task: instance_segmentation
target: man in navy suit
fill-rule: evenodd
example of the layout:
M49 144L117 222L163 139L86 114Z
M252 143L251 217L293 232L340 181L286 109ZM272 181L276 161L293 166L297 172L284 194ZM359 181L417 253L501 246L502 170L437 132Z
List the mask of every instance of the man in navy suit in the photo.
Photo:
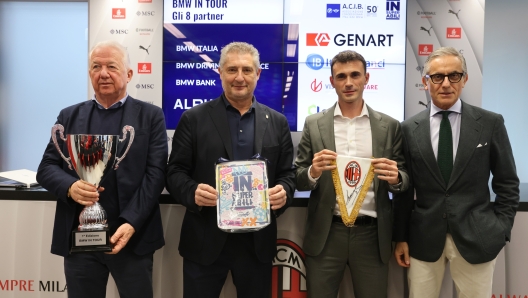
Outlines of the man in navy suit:
M127 124L135 128L135 137L128 153L119 165L118 171L109 170L98 192L94 186L80 179L62 159L51 140L46 149L38 169L37 180L43 187L57 196L57 202L51 252L64 257L64 266L69 297L105 297L109 272L113 276L121 297L152 297L152 271L154 251L162 247L164 242L158 199L164 185L164 171L168 153L165 121L161 109L128 96L126 87L133 74L126 49L116 42L103 42L96 45L89 54L89 73L95 93L94 99L65 108L61 111L56 122L64 126L66 134L85 134L122 135L121 128ZM70 254L72 230L77 229L79 215L84 206L89 206L98 201L108 214L108 223L111 234L112 251L108 254L102 252ZM125 146L118 146L117 155L122 156ZM69 152L64 142L59 144L63 152ZM129 135L123 144L128 144Z
M519 183L512 151L502 115L467 104L459 97L469 77L464 57L453 47L444 47L434 51L426 60L422 80L432 99L429 108L402 123L406 164L413 186L406 192L396 195L394 199L395 217L395 229L393 238L397 243L395 254L398 263L404 267L410 267L408 273L410 297L438 297L440 291L446 263L450 261L450 269L459 297L491 297L493 273L497 255L509 239L519 201ZM496 195L494 202L490 202L489 179L492 173L491 187Z
M167 189L175 199L187 208L182 226L179 250L184 259L184 297L218 297L230 270L237 290L237 297L270 297L272 261L276 253L276 241L277 229L275 217L279 215L292 203L294 190L293 149L288 122L283 115L257 102L253 94L261 72L258 51L250 44L234 41L223 48L218 69L224 92L219 98L202 104L184 112L174 134L171 154L167 168ZM269 197L273 216L271 224L257 232L247 233L226 233L217 228L217 191L215 187L215 162L220 158L235 160L249 159L257 153L268 160L267 166Z

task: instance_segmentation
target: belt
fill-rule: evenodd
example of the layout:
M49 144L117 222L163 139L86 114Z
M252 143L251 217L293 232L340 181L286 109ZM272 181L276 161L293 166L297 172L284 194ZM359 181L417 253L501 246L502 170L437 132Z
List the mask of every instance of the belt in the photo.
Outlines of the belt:
M357 217L354 223L354 226L358 226L375 225L377 224L377 218L372 217L368 216L361 216ZM341 216L334 215L332 219L332 223L333 222L344 224L343 223Z

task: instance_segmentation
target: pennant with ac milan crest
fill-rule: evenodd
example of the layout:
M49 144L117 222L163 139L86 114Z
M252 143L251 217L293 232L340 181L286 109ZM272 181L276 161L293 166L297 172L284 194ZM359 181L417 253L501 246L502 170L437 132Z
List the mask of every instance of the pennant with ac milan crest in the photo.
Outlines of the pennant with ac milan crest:
M334 185L342 219L344 224L349 227L353 226L365 197L374 177L374 167L372 166L370 158L359 158L355 157L338 155L335 162L336 162L337 168L332 171L332 177Z

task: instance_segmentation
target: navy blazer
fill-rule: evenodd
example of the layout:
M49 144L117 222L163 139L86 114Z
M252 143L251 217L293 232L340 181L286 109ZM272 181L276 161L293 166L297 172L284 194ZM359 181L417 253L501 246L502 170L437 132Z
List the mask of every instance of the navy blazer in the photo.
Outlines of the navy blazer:
M195 194L198 184L203 183L215 187L215 162L222 157L233 161L231 139L224 101L220 98L204 103L184 112L174 134L171 152L167 168L167 189L175 200L187 208L182 226L179 247L180 254L185 258L204 265L212 264L218 257L227 238L228 233L221 231L217 225L217 218L216 207L199 207L195 202ZM279 215L292 203L294 194L293 146L287 120L283 115L255 101L255 127L254 152L259 153L269 161L267 165L268 179L268 184L270 188L278 184L283 186L287 194L287 202L285 206L273 213ZM275 219L272 215L272 223L266 227L253 233L257 257L263 262L271 262L276 253L276 243L277 231Z
M412 186L407 192L396 195L394 199L395 217L394 241L408 242L410 255L414 258L428 262L433 262L439 259L444 249L447 231L451 234L457 248L466 261L472 264L488 262L495 258L509 239L519 201L519 183L512 151L502 116L492 112L470 105L462 101L462 108L459 144L455 158L452 173L447 184L443 180L431 145L429 108L402 123L405 159ZM491 172L493 176L491 185L496 196L494 202L490 202L489 180Z
M168 154L168 148L165 122L162 110L158 107L135 99L129 96L123 107L123 114L120 127L127 125L134 127L135 137L128 153L121 163L116 173L118 198L120 210L120 219L131 224L136 231L126 246L132 249L138 256L153 252L164 245L163 231L158 200L164 186L164 170ZM67 256L71 247L71 233L76 214L76 202L66 196L70 186L79 179L74 170L69 170L67 164L60 156L53 143L50 139L37 172L37 181L46 189L57 196L57 201L53 233L51 252L58 255ZM96 107L92 101L86 101L63 109L58 116L56 123L63 125L65 129L65 134L84 134L88 131L89 120L93 111ZM58 139L64 155L68 157L67 145L62 140ZM118 156L122 156L125 146L118 146ZM127 139L122 143L127 144L131 133L127 133Z

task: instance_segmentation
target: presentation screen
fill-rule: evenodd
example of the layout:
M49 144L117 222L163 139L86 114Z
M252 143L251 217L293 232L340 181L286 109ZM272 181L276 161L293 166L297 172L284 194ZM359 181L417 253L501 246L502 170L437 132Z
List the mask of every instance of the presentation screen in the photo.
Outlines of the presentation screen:
M168 129L175 129L182 114L186 110L220 96L222 89L218 68L221 48L233 41L243 41L253 44L259 51L262 71L255 92L256 100L284 114L287 118L292 131L301 131L307 116L331 107L338 98L329 80L331 59L342 50L356 50L366 58L370 80L365 87L364 98L368 105L399 120L404 120L404 98L406 27L406 0L387 1L367 0L357 3L309 0L164 0L163 60L163 80L162 105Z

